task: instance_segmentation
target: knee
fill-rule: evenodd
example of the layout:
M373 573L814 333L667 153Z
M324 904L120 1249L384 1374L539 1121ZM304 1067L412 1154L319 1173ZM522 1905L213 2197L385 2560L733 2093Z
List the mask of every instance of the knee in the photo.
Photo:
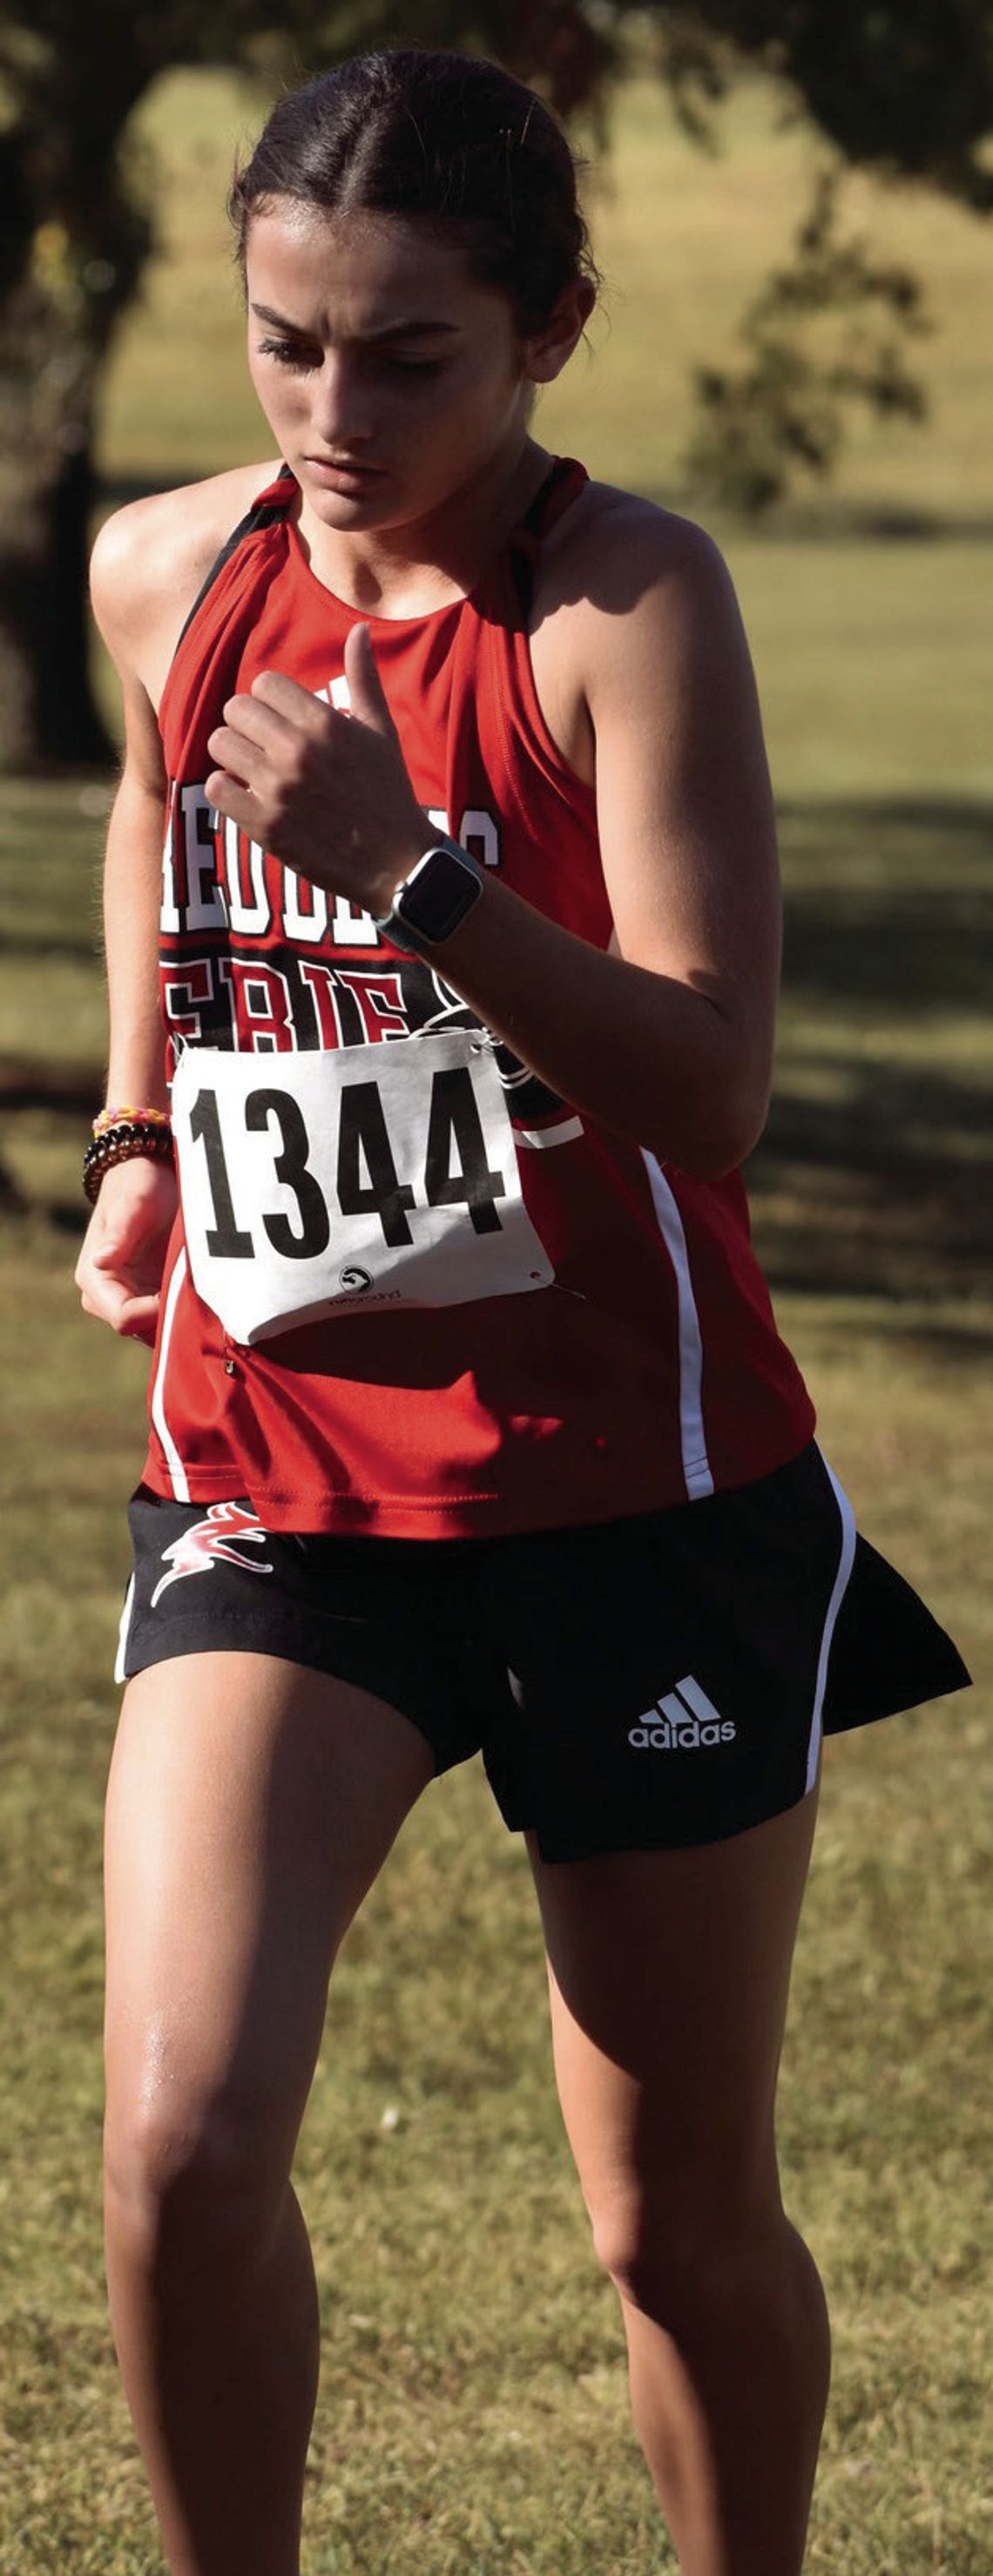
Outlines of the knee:
M108 2230L152 2268L179 2250L211 2266L263 2259L284 2204L288 2177L287 2160L276 2155L266 2138L264 2123L225 2099L186 2096L178 2086L164 2098L144 2097L136 2103L107 2106L104 2168Z
M749 2294L749 2286L765 2265L776 2271L775 2245L786 2226L778 2196L707 2183L706 2179L655 2173L649 2180L614 2187L592 2211L594 2244L599 2259L626 2304L678 2335L692 2322L717 2321Z

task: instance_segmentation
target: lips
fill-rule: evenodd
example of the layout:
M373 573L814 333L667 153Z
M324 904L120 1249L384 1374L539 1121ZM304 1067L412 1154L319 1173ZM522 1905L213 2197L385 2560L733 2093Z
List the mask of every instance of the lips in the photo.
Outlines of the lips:
M363 483L381 479L382 469L360 464L353 461L309 456L305 461L316 477L358 483Z

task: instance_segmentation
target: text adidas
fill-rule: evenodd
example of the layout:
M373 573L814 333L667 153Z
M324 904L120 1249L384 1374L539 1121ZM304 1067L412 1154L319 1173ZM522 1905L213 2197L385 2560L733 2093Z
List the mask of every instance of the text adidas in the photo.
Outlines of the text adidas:
M643 1712L628 1732L628 1741L635 1749L680 1750L727 1744L736 1739L736 1728L733 1722L721 1719L720 1714L693 1676L685 1676L672 1691L660 1698L651 1709Z

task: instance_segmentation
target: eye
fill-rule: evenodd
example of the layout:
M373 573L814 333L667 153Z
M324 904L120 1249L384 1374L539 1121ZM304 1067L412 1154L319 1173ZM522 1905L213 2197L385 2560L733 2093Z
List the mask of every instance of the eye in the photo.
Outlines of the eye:
M284 366L300 370L309 370L321 364L320 354L311 351L303 344L287 340L263 339L257 345L257 353L271 357Z
M385 372L394 374L430 378L437 377L443 370L445 361L437 359L421 359L406 358L396 355L383 355L379 362Z

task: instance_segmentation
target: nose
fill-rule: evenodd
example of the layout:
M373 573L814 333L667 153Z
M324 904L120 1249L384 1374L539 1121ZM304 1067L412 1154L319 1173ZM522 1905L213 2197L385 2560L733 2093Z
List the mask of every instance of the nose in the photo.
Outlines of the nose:
M363 386L356 362L346 350L327 350L319 373L314 382L312 421L314 435L325 452L338 455L355 450L367 443L373 433L370 392L367 384Z

